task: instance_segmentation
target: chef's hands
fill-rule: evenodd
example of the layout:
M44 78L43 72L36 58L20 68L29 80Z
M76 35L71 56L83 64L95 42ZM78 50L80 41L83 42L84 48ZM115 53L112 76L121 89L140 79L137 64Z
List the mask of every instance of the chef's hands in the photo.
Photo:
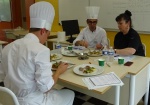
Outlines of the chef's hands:
M65 72L67 70L68 64L64 62L62 62L58 67L58 68L54 74L53 75L54 85L57 83L59 76Z
M99 49L103 49L103 45L101 44L96 44L96 48Z
M78 46L83 46L87 48L88 46L88 42L84 40L80 40L76 42L75 45Z
M84 40L81 40L80 42L80 46L83 46L87 48L88 46L88 42Z
M63 74L67 69L67 68L69 65L67 63L63 62L58 66L58 68L56 72L60 73L58 74Z

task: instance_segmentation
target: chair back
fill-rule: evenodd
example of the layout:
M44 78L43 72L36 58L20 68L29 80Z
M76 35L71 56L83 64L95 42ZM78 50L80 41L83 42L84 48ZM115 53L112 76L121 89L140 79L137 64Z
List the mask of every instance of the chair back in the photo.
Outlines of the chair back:
M0 85L0 105L19 105L18 99L17 98L15 94L9 89L5 87L1 87Z
M146 57L146 46L143 42L142 44L144 51Z

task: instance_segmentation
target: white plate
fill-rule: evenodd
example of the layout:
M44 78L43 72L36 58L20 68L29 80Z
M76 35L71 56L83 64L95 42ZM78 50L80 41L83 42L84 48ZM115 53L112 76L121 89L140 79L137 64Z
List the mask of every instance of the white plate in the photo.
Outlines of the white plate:
M51 55L55 55L54 54L57 56L53 58L50 60L53 61L58 60L62 58L62 55L61 54L53 53L49 54Z
M69 61L61 60L57 60L59 61L54 61L50 62L52 63L52 65L57 62L61 62L60 61L68 63L69 65L67 69L68 69L74 66L76 64L74 64ZM52 68L52 70L57 70L57 68Z
M100 66L92 64L81 64L83 65L76 66L73 70L73 72L79 75L86 76L90 76L97 75L101 74L104 70L105 69L100 68ZM87 66L94 67L96 70L95 71L91 73L87 73L87 74L82 72L82 71L79 70L80 67L84 67Z
M68 50L64 50L62 53L62 55L66 56L70 56L73 57L77 56L75 53L71 52Z

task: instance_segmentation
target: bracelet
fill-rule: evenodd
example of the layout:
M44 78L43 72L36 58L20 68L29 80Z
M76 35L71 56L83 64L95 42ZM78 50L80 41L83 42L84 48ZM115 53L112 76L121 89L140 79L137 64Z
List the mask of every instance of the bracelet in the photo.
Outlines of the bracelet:
M118 49L114 49L116 55L116 50Z
M103 50L104 49L103 45L100 49L101 50Z

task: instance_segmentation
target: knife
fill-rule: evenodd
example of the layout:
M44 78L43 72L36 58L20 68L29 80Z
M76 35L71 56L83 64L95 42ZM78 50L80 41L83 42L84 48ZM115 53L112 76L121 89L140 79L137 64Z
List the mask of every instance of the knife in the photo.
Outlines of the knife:
M65 62L70 65L76 65L73 63L71 63Z

